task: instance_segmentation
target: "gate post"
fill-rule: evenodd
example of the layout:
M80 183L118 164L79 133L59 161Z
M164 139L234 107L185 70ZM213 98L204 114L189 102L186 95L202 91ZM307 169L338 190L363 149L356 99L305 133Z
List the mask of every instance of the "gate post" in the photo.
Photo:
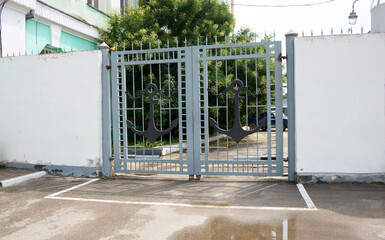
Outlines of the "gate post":
M287 88L288 110L288 181L294 181L295 175L294 177L295 165L295 130L295 90L294 86L295 82L294 63L294 38L298 36L298 34L291 30L285 35L286 39L286 53L287 59L286 57L287 67Z
M110 159L111 153L111 125L110 102L110 88L109 65L110 60L109 47L107 44L103 43L98 46L98 47L102 54L101 78L102 96L102 157L103 159L102 172L104 176L111 176L111 163Z

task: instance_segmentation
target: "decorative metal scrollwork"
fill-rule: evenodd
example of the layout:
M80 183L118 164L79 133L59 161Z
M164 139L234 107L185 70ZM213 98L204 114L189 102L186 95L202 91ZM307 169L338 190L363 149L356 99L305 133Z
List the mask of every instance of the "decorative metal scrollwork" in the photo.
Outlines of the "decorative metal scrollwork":
M144 131L139 131L135 128L133 123L131 121L127 120L127 128L139 135L143 136L149 140L152 143L161 136L167 134L177 126L179 122L178 118L172 121L171 126L167 129L161 131L155 126L154 113L154 104L155 102L159 102L159 100L153 98L159 91L162 96L164 95L158 88L154 83L149 83L140 95L145 94L149 96L149 99L144 100L150 104L150 112L149 123L148 128ZM134 101L138 98L133 97L129 92L126 92L126 94L129 98L134 100ZM170 99L172 96L170 97L166 97Z
M243 130L240 120L240 112L239 103L240 99L245 99L245 97L239 95L241 91L247 90L245 91L250 92L244 85L241 80L235 79L237 80L233 80L229 87L223 92L225 93L230 90L235 93L234 97L228 99L234 100L235 104L235 108L234 112L235 116L234 123L233 127L229 130L225 130L219 127L217 123L214 119L210 117L209 121L211 126L215 128L218 132L226 135L232 138L237 144L245 137L258 131L262 128L267 126L267 120L268 119L264 118L258 122L258 126L252 130ZM209 88L208 91L217 97L218 97L222 94L214 94ZM256 94L258 95L252 95L257 96L261 94L261 93Z

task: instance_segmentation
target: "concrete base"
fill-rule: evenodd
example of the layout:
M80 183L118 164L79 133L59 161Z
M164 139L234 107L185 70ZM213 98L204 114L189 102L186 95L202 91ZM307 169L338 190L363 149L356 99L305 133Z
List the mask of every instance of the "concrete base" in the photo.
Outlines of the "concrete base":
M314 183L318 182L335 183L349 182L370 183L385 183L385 173L296 173L296 182L303 183Z
M50 174L57 175L65 176L82 177L97 177L102 176L102 167L90 167L72 166L50 165L41 165L25 163L8 162L7 164L6 162L6 167L17 168L23 168L35 170L43 170Z
M39 178L47 174L47 172L43 171L39 171L41 172L37 172L25 175L18 177L13 178L0 181L0 187L7 187L20 183L27 181L31 179Z

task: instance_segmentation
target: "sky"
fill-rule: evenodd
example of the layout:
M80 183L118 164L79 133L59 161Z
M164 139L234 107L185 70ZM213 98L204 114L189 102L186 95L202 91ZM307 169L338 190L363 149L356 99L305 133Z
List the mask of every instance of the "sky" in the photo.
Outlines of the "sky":
M254 31L263 35L265 33L270 34L275 31L276 35L276 40L284 40L284 36L291 28L301 35L303 30L306 37L310 36L312 28L314 35L321 35L322 28L324 35L330 35L332 27L334 34L341 34L341 27L345 35L350 27L348 17L352 9L353 0L265 0L234 0L234 13L236 20L236 31L243 27L248 27ZM361 25L365 34L370 30L370 11L373 0L361 0L355 3L355 11L358 15L357 24L353 26L353 33L361 33ZM241 6L236 4L257 5L288 5L316 3L322 2L329 2L320 5L296 7L261 7ZM230 5L230 0L227 1Z

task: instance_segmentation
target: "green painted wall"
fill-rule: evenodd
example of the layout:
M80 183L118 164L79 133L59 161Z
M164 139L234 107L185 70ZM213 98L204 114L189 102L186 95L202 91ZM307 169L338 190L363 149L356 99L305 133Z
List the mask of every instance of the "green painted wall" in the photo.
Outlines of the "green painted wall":
M85 3L81 1L77 0L40 0L48 5L76 18L84 20L88 23L103 29L107 27L107 23L109 16L104 13L93 8L89 6Z
M71 51L71 47L72 49L73 50L93 50L97 49L97 44L70 34L63 31L61 33L59 47L64 51Z
M50 29L50 27L44 24L36 22L37 21L31 20L27 20L26 23L26 50L27 54L32 54L30 53L36 54L40 53L40 52L46 45L47 44L51 44Z

